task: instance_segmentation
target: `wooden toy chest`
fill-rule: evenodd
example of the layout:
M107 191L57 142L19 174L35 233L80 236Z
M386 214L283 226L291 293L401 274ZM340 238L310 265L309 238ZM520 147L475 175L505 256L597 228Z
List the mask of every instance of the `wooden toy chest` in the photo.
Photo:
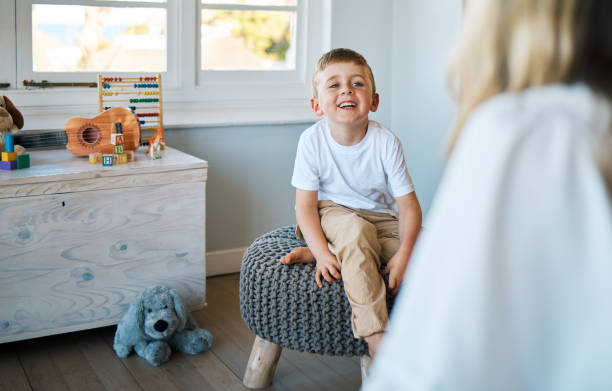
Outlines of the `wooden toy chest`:
M136 162L110 167L89 164L88 159L75 157L65 150L38 151L31 154L31 168L0 172L0 343L114 324L118 322L133 299L143 290L151 285L164 284L178 290L190 310L201 308L205 301L205 189L207 174L207 162L168 147L160 160L149 160L141 150L136 152Z

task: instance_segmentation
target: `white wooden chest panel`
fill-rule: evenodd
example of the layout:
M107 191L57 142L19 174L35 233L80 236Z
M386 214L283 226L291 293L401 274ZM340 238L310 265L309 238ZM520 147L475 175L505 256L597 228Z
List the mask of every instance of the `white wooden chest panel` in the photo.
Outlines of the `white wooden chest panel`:
M207 169L206 162L167 147L163 159L152 161L137 152L137 162L104 169L99 165L90 165L86 159L72 157L65 150L32 152L32 169L0 172L0 342L5 342L113 324L119 320L133 299L145 288L157 284L163 284L177 289L191 310L203 307L205 296L205 188Z

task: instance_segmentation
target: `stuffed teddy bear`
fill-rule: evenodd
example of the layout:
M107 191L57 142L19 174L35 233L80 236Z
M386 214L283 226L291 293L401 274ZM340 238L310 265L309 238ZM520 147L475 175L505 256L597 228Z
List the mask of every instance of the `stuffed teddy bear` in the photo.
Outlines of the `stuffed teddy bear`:
M138 355L146 360L152 365L157 366L168 361L171 353L171 348L189 354L198 354L210 348L213 339L209 332L198 327L192 316L186 311L181 297L175 290L159 285L147 289L136 299L132 302L127 312L118 324L113 347L118 357L126 358L133 348Z
M7 96L0 96L0 151L4 151L5 134L15 133L24 126L24 120L22 115L18 109L14 105ZM23 147L15 145L15 151L19 153L23 151Z

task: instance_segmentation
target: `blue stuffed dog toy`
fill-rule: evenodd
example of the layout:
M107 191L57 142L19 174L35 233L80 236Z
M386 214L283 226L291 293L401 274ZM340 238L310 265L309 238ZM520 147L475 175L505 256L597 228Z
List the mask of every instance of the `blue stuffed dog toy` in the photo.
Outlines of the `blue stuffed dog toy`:
M181 297L175 290L162 286L156 286L147 289L132 303L128 311L118 324L113 347L118 357L126 358L133 348L138 355L146 360L152 365L157 366L168 361L171 353L171 348L187 354L198 354L210 348L213 339L209 332L198 327L192 316L186 311Z

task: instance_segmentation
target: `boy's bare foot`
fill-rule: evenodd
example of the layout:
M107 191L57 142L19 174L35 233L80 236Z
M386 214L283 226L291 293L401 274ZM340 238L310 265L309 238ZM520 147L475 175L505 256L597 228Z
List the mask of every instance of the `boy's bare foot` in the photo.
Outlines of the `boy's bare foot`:
M315 262L315 259L312 253L308 247L299 247L294 249L289 253L282 257L281 256L280 262L283 264L302 263L306 263Z
M374 358L379 344L382 339L384 335L384 333L382 332L378 332L364 338L368 345L370 357Z

